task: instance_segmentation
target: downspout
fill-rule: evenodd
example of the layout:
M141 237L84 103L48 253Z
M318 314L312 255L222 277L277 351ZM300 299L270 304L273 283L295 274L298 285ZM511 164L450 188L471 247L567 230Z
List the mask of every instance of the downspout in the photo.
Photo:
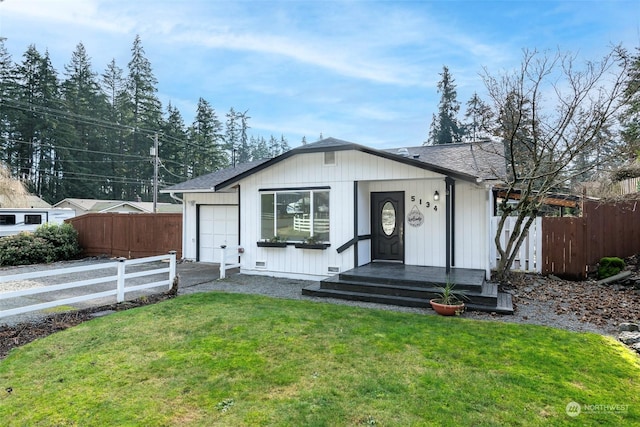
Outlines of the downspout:
M182 258L183 260L185 258L186 238L186 229L187 222L186 205L184 202L184 200L176 196L174 192L170 192L169 194L171 198L177 201L183 205L182 211L182 246L181 250Z
M184 201L178 197L176 196L174 192L170 192L169 194L171 198L179 202L184 205Z
M446 258L445 262L446 274L449 275L453 261L452 251L453 249L453 241L452 239L454 234L453 225L453 213L454 203L452 203L452 198L454 195L454 180L450 177L445 177L445 217L446 221L445 228L445 232L446 236L445 241L445 250Z
M450 203L451 212L450 216L451 220L451 264L454 268L456 265L455 255L456 245L456 228L455 224L456 204L455 185L455 181L451 178L449 192L451 196Z
M359 251L358 242L358 233L359 235L358 224L359 215L358 208L358 181L354 181L353 186L354 219L353 218L354 234L355 243L354 246L354 263L353 268L357 268L359 264L358 251Z

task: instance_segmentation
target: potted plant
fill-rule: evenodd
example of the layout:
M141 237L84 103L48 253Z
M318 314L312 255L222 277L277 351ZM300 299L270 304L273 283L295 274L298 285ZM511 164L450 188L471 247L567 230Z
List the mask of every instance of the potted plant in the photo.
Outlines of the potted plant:
M307 237L303 242L294 244L296 248L311 249L326 249L330 245L326 243L322 243L322 241L312 234L311 236Z
M287 244L286 240L281 237L277 235L275 235L270 239L257 242L257 246L260 247L278 247L283 248L287 246Z
M430 300L430 304L436 313L447 316L460 315L464 310L465 306L463 301L458 297L465 297L462 291L454 292L455 284L448 280L444 287L439 287L440 292L436 298Z

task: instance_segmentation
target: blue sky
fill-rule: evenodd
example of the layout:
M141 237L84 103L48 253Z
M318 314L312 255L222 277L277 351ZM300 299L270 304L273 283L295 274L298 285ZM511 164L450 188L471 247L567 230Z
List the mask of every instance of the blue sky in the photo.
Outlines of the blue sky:
M294 148L304 135L310 143L322 134L378 148L420 145L425 141L439 98L436 87L443 65L448 66L457 85L458 100L464 105L475 91L483 98L484 88L480 75L484 68L495 75L518 66L524 49L569 51L586 60L597 60L619 43L631 50L640 46L640 1L364 1L348 0L305 1L127 0L0 0L0 34L15 62L19 62L31 43L41 52L48 50L56 69L61 73L79 41L85 45L95 71L101 74L111 59L126 70L133 40L138 33L158 82L158 94L165 108L170 101L190 124L199 96L210 102L222 120L231 106L238 111L248 110L252 135L285 136Z

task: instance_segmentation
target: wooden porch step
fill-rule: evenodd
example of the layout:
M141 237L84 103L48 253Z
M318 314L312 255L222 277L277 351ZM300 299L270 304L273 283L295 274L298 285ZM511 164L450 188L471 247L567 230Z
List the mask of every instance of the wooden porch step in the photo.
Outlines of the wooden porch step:
M347 300L369 302L383 304L413 307L430 308L429 298L422 298L407 296L353 291L341 289L335 289L325 288L319 283L315 283L301 290L303 295L321 297L342 299ZM492 302L468 301L464 301L468 310L488 312L495 312L501 314L513 314L513 307L511 299L511 295L504 293L497 293Z
M465 303L467 309L474 311L490 312L494 312L500 314L514 314L514 310L512 301L512 297L509 293L498 292L497 302L495 306L480 305L473 303Z
M436 284L432 284L428 285L422 282L418 287L412 282L406 282L390 284L375 283L365 282L361 280L348 280L341 277L332 277L321 281L320 285L322 289L326 289L369 294L406 297L424 299L428 300L439 296L440 290ZM485 282L483 285L473 286L471 290L467 289L462 290L459 294L461 299L474 303L491 305L497 303L497 285Z
M372 283L393 286L403 286L433 288L446 285L448 279L455 283L457 289L468 291L481 292L485 274L484 270L464 269L452 268L448 275L446 269L441 267L415 266L392 263L371 263L339 274L339 279L348 282L357 282Z

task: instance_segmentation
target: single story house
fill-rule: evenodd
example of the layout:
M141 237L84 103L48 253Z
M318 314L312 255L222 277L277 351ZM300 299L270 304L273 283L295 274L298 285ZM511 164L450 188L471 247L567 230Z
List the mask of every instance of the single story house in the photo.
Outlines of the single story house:
M494 209L493 187L504 174L505 167L501 144L486 142L410 147L391 150L380 150L333 138L328 138L290 150L272 159L243 164L206 175L166 188L161 191L183 199L183 258L203 262L220 262L220 245L242 246L241 273L311 280L320 280L357 267L382 261L407 266L428 266L479 270L488 278L490 274L490 249L494 236L490 235L490 220Z
M71 198L65 198L54 205L55 208L65 208L74 210L77 216L89 213L153 213L153 202L131 201ZM175 203L156 203L156 211L159 213L182 213L182 205Z
M0 195L0 208L35 208L46 209L51 208L51 205L44 200L39 197L35 195L29 194L24 197L20 197L19 203L14 200L8 199L5 195Z

